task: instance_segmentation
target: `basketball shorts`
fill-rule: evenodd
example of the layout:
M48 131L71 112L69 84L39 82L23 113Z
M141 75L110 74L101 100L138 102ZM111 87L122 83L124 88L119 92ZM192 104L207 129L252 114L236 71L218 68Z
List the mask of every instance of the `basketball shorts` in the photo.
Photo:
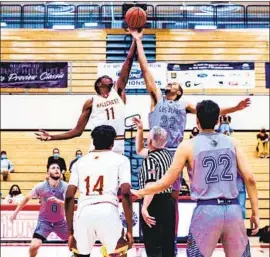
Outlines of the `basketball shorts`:
M210 257L215 249L220 238L226 257L250 257L250 247L242 215L241 208L236 199L232 200L235 202L229 204L217 199L212 200L199 201L197 206L194 210L191 222L187 245L187 256L190 257L196 256L197 257Z
M119 214L117 207L109 203L99 203L101 204L88 205L83 207L77 214L75 222L75 226L74 235L77 242L77 249L80 254L84 255L91 254L91 252L96 240L100 240L103 245L107 250L108 253L113 253L116 248L118 240L122 237L122 229L123 229Z
M33 238L37 238L42 240L43 242L46 240L50 233L54 232L56 235L64 241L68 240L68 229L66 221L67 220L63 220L59 222L54 222L54 223L46 221L42 221L38 220L36 228L34 232Z

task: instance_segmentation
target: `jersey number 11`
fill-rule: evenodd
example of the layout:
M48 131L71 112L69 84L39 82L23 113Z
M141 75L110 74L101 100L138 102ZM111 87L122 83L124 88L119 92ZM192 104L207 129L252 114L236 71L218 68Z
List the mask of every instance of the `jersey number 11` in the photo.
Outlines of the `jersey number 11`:
M111 120L110 119L114 120L115 119L114 110L112 106L111 108L107 108L105 109L107 116L107 120ZM111 112L111 116L110 114Z
M96 182L93 188L93 192L96 191L100 194L98 195L102 195L103 191L103 187L104 183L103 180L103 176L99 176L99 177ZM89 194L90 188L90 176L87 176L85 180L84 180L86 183L86 196L90 195Z

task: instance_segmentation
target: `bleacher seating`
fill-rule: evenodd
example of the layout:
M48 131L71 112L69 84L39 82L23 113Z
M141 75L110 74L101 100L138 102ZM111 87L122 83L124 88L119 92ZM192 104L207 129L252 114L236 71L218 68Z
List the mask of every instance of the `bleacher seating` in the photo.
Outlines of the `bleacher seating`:
M41 93L94 93L93 85L97 75L97 64L100 62L106 62L107 44L107 35L115 35L124 34L123 29L113 30L75 30L67 31L47 30L7 29L1 31L1 61L69 61L69 88L51 89L27 89L28 93L36 92ZM146 30L144 34L154 34L156 38L156 61L172 62L217 61L255 61L256 83L256 88L247 90L243 89L239 90L213 89L208 89L203 93L212 94L269 94L269 90L266 88L264 63L268 61L269 53L269 29L251 30L223 30L205 31L183 30ZM26 89L1 89L1 93L24 93ZM186 91L185 94L202 93L204 92L200 89ZM123 55L127 53L123 48Z
M75 151L79 148L83 151L84 155L89 150L90 140L89 132L84 132L81 137L65 141L57 141L41 142L35 139L34 132L30 131L23 132L1 132L1 148L6 150L15 167L15 173L11 173L7 182L1 182L1 191L4 197L7 195L9 189L12 184L19 184L24 195L37 183L45 179L47 159L52 153L52 149L57 146L60 150L61 156L66 160L67 166L74 157ZM256 138L256 132L235 132L233 135L240 143L248 159L256 178L260 200L259 202L260 212L262 220L262 224L267 224L269 217L269 159L263 159L257 158L255 148L257 143ZM250 214L250 205L247 200L247 218ZM189 181L186 173L184 173L185 180ZM130 138L130 133L126 133L126 138ZM184 138L188 138L189 134L187 131ZM135 131L133 136L135 136Z
M51 28L55 25L71 25L75 28L83 28L87 27L94 28L125 28L124 15L124 6L120 4L111 4L104 2L104 5L92 4L68 4L60 3L36 4L16 5L6 4L0 5L0 21L6 24L3 28L30 28L34 29L43 28ZM216 26L220 29L243 28L269 28L270 22L269 16L270 8L270 4L252 5L226 4L217 3L209 4L206 3L181 5L177 4L167 4L152 6L154 5L146 4L147 18L146 28L171 28L192 29L199 25L209 25Z

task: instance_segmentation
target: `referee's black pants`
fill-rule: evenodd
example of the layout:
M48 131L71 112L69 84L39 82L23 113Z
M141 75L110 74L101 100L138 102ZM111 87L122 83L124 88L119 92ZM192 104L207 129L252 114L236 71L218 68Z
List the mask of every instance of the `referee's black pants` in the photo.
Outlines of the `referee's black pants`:
M148 208L149 215L156 218L156 224L151 228L146 224L141 214L140 216L142 226L143 238L144 242L146 251L148 257L175 257L174 251L175 229L175 201L168 192L163 194L158 194L154 196L152 201Z

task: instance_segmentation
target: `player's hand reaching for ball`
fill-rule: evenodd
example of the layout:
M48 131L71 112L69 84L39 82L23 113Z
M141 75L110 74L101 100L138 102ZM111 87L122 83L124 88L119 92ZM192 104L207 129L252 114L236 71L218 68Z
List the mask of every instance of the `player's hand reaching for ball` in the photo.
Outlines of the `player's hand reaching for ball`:
M134 29L128 28L128 30L132 36L135 40L142 40L143 35L143 31L142 29L139 33L138 29Z
M47 132L43 130L39 130L39 132L35 133L37 139L43 141L47 141L51 140L51 135Z

